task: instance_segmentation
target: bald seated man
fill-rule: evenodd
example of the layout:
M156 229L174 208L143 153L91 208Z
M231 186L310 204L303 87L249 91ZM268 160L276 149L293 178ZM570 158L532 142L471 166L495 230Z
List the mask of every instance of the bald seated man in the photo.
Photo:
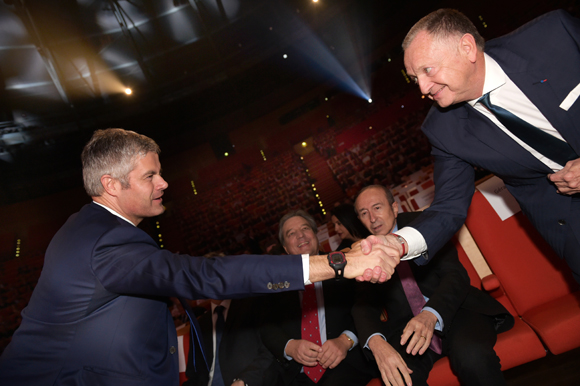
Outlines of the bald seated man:
M420 266L413 261L401 261L391 280L379 286L370 287L361 283L357 287L357 298L353 313L361 344L367 357L375 360L386 385L427 385L428 376L435 362L447 355L453 370L463 385L479 385L498 386L506 384L501 371L500 361L493 348L497 338L497 333L511 329L515 320L504 307L489 295L471 286L467 272L458 259L457 250L451 243L447 243L437 254L429 264ZM362 189L355 201L356 211L361 221L373 235L382 236L390 234L419 216L419 213L401 213L390 191L383 186L373 185ZM406 284L409 280L417 286L418 296L423 303L413 307L407 298Z

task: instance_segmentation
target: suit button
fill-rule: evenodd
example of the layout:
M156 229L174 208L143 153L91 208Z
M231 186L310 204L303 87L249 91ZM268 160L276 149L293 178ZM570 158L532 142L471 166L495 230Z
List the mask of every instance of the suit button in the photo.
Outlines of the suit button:
M267 287L270 291L272 288L273 287L271 282L270 281L267 285Z
M289 288L290 284L289 282L285 281L284 284L284 288Z
M278 289L278 284L274 283L273 285L273 289L276 290Z
M176 352L176 348L173 346L171 346L169 352L170 350L170 354L174 354Z
M565 225L566 223L566 221L562 219L560 219L559 221L558 219L558 224L561 225Z
M279 289L283 289L284 287L284 283L280 282L279 284L278 282L278 287Z

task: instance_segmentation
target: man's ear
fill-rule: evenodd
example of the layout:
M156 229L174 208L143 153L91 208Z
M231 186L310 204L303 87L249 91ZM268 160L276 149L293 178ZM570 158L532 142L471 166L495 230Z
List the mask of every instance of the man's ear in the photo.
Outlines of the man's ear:
M459 43L459 47L460 51L470 62L474 63L477 58L477 45L473 36L473 35L466 33L461 38Z
M399 210L399 206L397 202L395 202L397 201L393 202L392 207L395 219L396 218L397 218Z
M111 176L107 174L102 176L100 180L103 187L106 193L111 196L116 196L120 187L119 181Z

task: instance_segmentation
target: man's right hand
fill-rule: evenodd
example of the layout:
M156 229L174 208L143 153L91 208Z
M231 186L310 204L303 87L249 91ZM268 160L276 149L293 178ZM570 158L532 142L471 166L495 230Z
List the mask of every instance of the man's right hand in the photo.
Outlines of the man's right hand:
M397 252L396 256L399 261L403 254L403 248L401 244L394 235L390 234L388 235L372 235L360 241L360 244L363 251L365 253L376 245L382 245L387 246L393 249ZM392 256L395 257L395 255Z
M368 344L374 356L381 374L382 379L385 385L400 386L412 386L410 375L413 371L409 369L399 353L388 343L380 336L376 335L370 339Z
M392 247L386 246L379 242L374 242L376 243L367 245L365 250L362 244L354 244L349 252L345 254L347 258L347 264L345 268L345 277L350 278L355 278L359 281L382 282L389 280L400 260L398 251Z
M309 341L301 339L296 339L289 341L286 347L286 354L291 357L297 362L305 366L315 366L318 364L317 360L318 356L322 351L322 347L319 346Z

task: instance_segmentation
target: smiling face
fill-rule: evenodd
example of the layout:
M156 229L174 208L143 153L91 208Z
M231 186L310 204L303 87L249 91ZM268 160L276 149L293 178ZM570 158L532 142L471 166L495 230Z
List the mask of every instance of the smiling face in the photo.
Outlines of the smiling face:
M389 204L386 194L382 189L371 188L362 192L356 199L355 206L360 220L373 235L386 235L392 232L395 226L398 213L398 203Z
M303 254L307 254L314 255L318 254L319 248L319 242L312 228L304 218L299 216L294 216L284 222L283 227L284 248L288 254L298 255Z
M162 201L163 192L168 186L167 182L161 177L161 167L158 155L150 151L146 156L138 159L133 170L128 174L129 188L120 188L116 197L117 201L117 205L122 215L128 219L136 225L141 222L144 218L156 216L164 212Z
M477 98L482 94L485 71L484 67L483 52L478 51L473 36L469 34L461 36L456 35L441 39L437 39L425 31L421 31L416 36L405 51L404 62L407 73L419 86L422 93L436 102L443 108L465 101Z

